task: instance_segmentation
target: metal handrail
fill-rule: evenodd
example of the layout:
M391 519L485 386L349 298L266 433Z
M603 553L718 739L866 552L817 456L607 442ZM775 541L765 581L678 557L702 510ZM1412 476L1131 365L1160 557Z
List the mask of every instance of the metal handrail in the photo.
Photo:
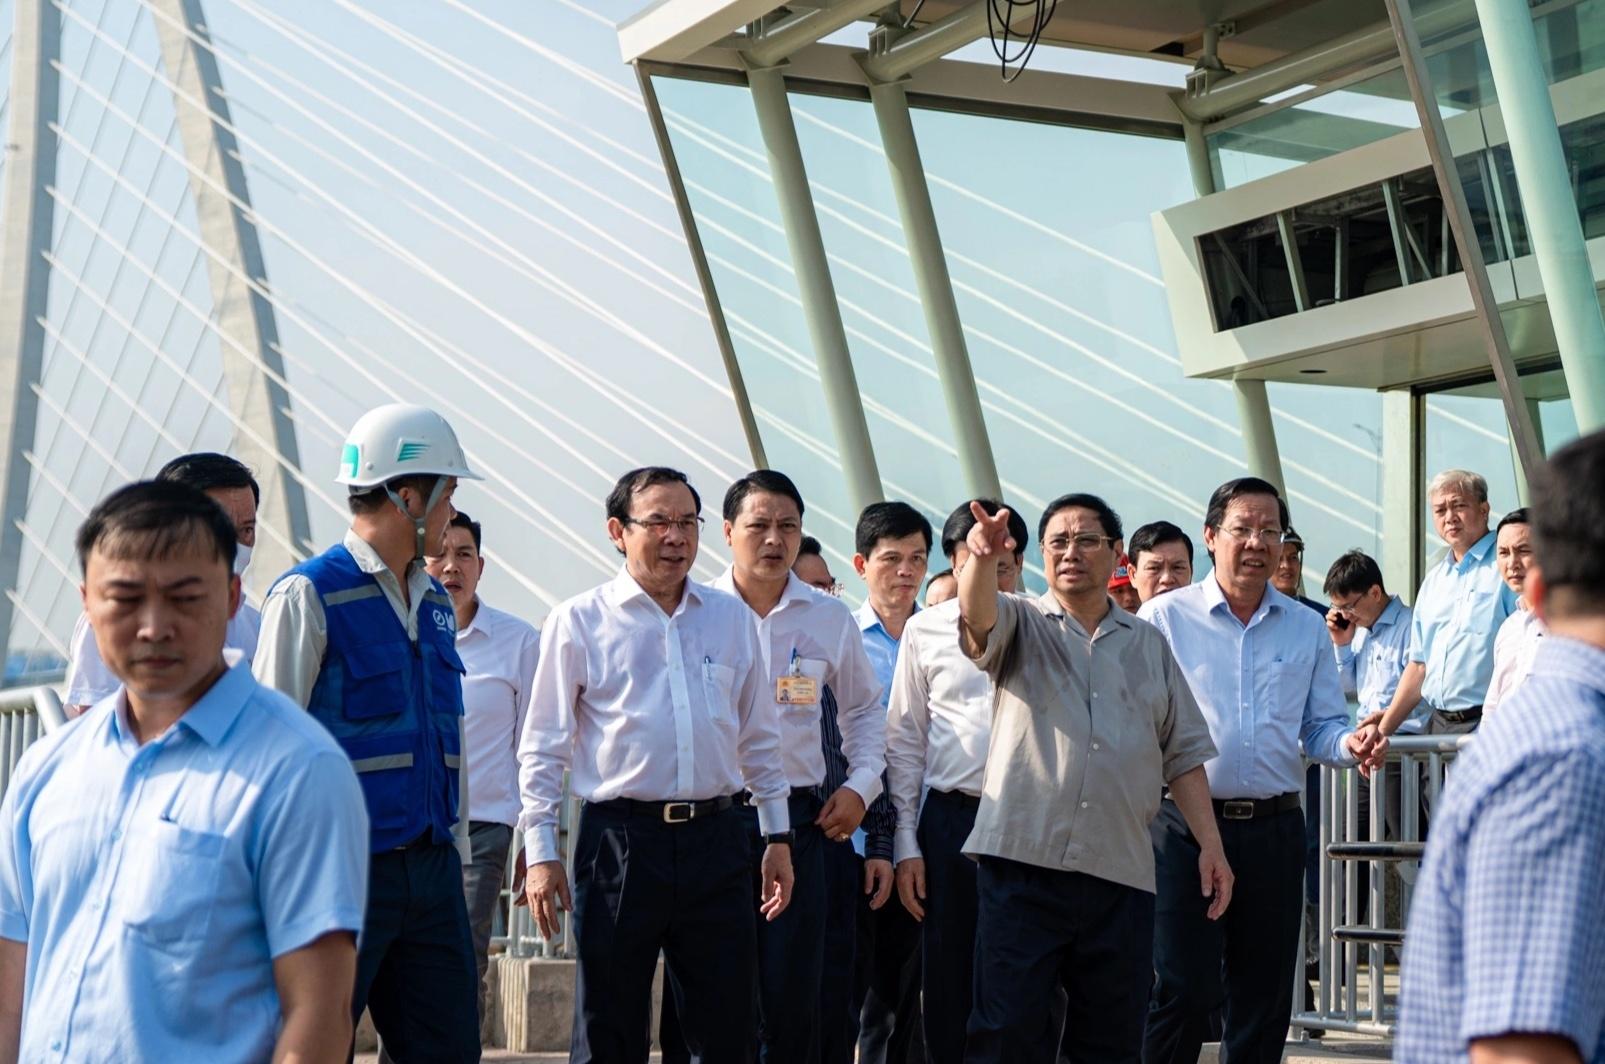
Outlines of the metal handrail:
M1403 943L1411 886L1424 849L1419 815L1424 767L1426 792L1435 804L1451 762L1474 735L1395 735L1389 742L1387 766L1397 766L1399 781L1399 838L1387 838L1388 771L1375 771L1366 780L1357 768L1321 770L1321 811L1319 887L1316 911L1319 947L1314 1009L1295 1012L1291 1025L1298 1037L1311 1030L1329 1030L1391 1038L1397 1013L1385 994L1386 951ZM1388 864L1398 869L1400 927L1386 927ZM1300 963L1296 965L1295 1001L1302 1000L1306 975L1300 934ZM1363 838L1359 813L1361 788L1369 792L1369 816ZM1368 911L1363 923L1359 911L1362 888L1366 893ZM1363 972L1366 991L1362 1008L1359 991ZM1363 865L1367 882L1359 882Z
M66 725L67 718L58 694L53 688L41 685L12 688L0 692L0 795L4 794L15 770L27 748L43 735Z

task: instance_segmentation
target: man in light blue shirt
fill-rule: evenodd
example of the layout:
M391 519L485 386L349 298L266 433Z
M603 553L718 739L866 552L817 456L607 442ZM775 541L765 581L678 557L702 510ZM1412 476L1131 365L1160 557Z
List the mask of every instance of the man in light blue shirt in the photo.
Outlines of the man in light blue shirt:
M1405 669L1412 625L1412 610L1395 595L1387 594L1378 562L1359 550L1352 550L1335 560L1328 572L1323 589L1333 605L1326 615L1344 693L1356 698L1362 718L1388 709ZM1423 729L1425 712L1419 712L1400 727L1402 733L1417 733Z
M1427 494L1437 533L1450 547L1442 559L1428 571L1416 596L1407 664L1391 702L1384 712L1366 717L1364 724L1376 723L1384 737L1396 733L1416 712L1418 703L1426 703L1427 734L1449 734L1473 731L1482 717L1482 707L1492 675L1495 637L1502 622L1516 609L1516 594L1504 583L1496 564L1496 535L1489 530L1489 506L1485 478L1463 470L1449 470L1435 476Z
M1396 1059L1424 1064L1561 1061L1605 1062L1605 815L1605 434L1595 433L1559 450L1534 478L1532 520L1538 566L1525 582L1525 595L1550 631L1536 649L1532 674L1500 707L1461 756L1443 792L1414 895L1403 960Z
M327 733L288 699L257 684L246 665L228 669L222 657L227 623L240 601L233 525L216 502L185 485L143 482L119 490L95 508L78 534L85 606L102 657L124 686L68 726L42 739L22 758L0 812L0 1059L53 1062L192 1061L226 1064L282 1060L345 1061L352 1041L350 1003L366 884L368 823L361 792L348 759Z
M1199 704L1219 754L1205 765L1227 859L1236 876L1232 905L1218 922L1210 920L1198 883L1200 847L1168 796L1152 825L1158 879L1154 956L1156 980L1143 1051L1144 1064L1196 1064L1212 1011L1224 1003L1223 1057L1236 1063L1279 1061L1292 1008L1292 990L1302 907L1305 830L1300 801L1306 775L1301 752L1323 764L1347 766L1372 753L1376 739L1353 732L1324 623L1315 612L1270 586L1289 517L1276 487L1256 477L1229 481L1214 492L1205 517L1204 540L1215 570L1205 581L1149 600L1138 613L1166 636Z

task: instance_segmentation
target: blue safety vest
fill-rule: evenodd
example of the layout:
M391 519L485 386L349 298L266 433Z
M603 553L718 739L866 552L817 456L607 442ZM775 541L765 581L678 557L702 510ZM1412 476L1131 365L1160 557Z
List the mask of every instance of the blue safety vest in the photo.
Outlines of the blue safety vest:
M376 579L362 570L344 545L338 545L288 571L308 577L321 599L326 618L327 646L308 708L348 753L363 788L370 820L373 853L403 846L428 832L435 842L450 842L458 810L463 665L455 647L455 618L450 598L434 580L418 610L418 640L414 644Z

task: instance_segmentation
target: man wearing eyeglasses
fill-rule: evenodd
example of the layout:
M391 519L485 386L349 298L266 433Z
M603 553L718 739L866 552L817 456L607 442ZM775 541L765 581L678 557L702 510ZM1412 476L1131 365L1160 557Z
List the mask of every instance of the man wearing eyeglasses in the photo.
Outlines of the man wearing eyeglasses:
M959 575L958 643L996 687L981 799L962 852L978 861L974 999L963 1054L965 1064L1053 1064L1061 1047L1070 1060L1129 1061L1138 1057L1153 976L1151 960L1155 906L1155 863L1147 828L1167 784L1203 844L1192 864L1190 890L1214 919L1228 909L1233 878L1217 837L1203 766L1216 751L1186 681L1160 633L1115 605L1107 591L1121 536L1120 518L1096 495L1070 494L1049 503L1037 530L1051 589L1038 600L1000 593L996 561L1015 547L1007 508L990 515L976 502L966 543L971 557ZM1053 1018L1053 997L1061 987L1067 998L1062 1035Z
M756 910L771 921L785 910L792 893L790 787L781 757L778 715L751 611L739 598L688 579L699 545L700 499L683 473L660 466L626 472L606 498L607 533L626 561L614 580L558 605L545 626L519 755L529 903L541 934L556 935L559 909L571 910L578 952L571 1058L574 1062L648 1060L652 985L660 950L689 1051L708 1062L751 1060L756 1031L750 971L756 969ZM560 857L557 830L566 770L583 805L576 831L573 893ZM756 891L749 828L738 799L754 806L762 847Z
M1223 1057L1237 1064L1280 1061L1290 1015L1303 895L1305 828L1300 799L1305 773L1300 751L1324 765L1350 766L1381 748L1375 732L1354 733L1325 625L1316 613L1270 586L1288 523L1287 507L1274 485L1246 476L1219 486L1209 500L1203 536L1215 568L1209 579L1147 601L1138 614L1163 632L1192 688L1219 753L1205 765L1219 833L1235 876L1234 904L1221 921L1212 921L1196 880L1201 842L1169 796L1150 828L1159 877L1153 958L1156 975L1143 1052L1145 1064L1195 1064L1213 1011L1224 1003Z

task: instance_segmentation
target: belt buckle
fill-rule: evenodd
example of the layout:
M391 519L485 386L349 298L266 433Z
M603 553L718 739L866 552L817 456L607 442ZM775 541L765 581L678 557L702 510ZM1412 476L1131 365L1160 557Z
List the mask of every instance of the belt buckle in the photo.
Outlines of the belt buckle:
M1225 819L1232 820L1248 820L1253 818L1255 803L1251 800L1225 800L1222 806L1221 816Z
M662 811L662 818L665 823L674 824L689 822L695 815L695 807L693 802L670 802L664 804Z

